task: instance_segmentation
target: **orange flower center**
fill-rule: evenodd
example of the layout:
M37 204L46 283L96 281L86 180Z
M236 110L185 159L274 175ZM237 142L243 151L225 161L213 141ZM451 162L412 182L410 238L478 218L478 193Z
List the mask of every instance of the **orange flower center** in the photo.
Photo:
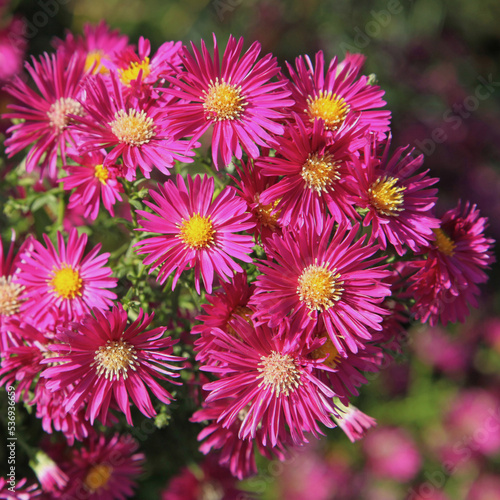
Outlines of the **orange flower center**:
M308 96L307 103L308 107L305 111L308 113L309 117L312 122L316 119L323 119L326 130L337 130L342 124L350 111L350 107L343 98L338 96L330 91L326 92L321 90L317 97Z
M446 235L441 228L435 228L433 230L435 237L435 244L440 252L448 256L453 256L456 245L451 238Z
M191 248L197 250L210 247L214 241L214 237L216 233L211 220L210 216L203 217L198 214L193 214L188 220L184 220L180 226L180 234L179 236L186 245Z
M105 346L100 346L95 352L94 361L91 366L96 366L97 375L100 376L104 374L105 378L110 380L114 379L119 380L121 375L122 379L127 379L129 369L136 370L137 358L137 354L135 348L121 339L117 341L108 340Z
M335 181L340 179L340 176L337 171L338 163L333 160L333 156L329 154L321 155L312 152L308 157L302 168L301 175L305 182L308 188L315 191L319 194L323 191L327 191L328 187Z
M282 392L286 397L297 388L301 384L299 367L298 367L294 358L287 354L281 354L273 350L269 356L262 356L258 368L259 374L256 379L262 379L259 386L271 387L271 389L278 398Z
M398 180L397 178L385 176L379 178L372 184L368 190L368 194L370 202L375 209L380 213L387 216L398 216L400 212L404 210L402 206L404 201L404 197L403 193L406 187L400 187L396 185Z
M207 119L218 121L239 119L247 103L241 93L241 87L226 83L223 79L219 82L217 77L215 83L212 80L207 91L204 91L203 104Z
M59 269L54 269L52 272L53 275L49 283L52 287L55 294L65 299L73 299L77 296L81 296L81 291L83 283L78 270L67 264L63 263Z
M11 282L11 277L0 276L0 315L6 316L10 316L19 312L19 296L24 289L24 287L18 284Z
M151 60L147 57L139 62L131 62L128 68L118 70L120 79L123 84L129 86L132 81L137 80L140 72L142 71L142 81L151 73L149 62Z

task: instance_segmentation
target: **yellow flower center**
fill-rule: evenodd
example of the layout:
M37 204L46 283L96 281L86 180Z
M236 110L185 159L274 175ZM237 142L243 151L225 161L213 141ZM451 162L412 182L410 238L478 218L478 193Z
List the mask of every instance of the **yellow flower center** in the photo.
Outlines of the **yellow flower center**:
M398 178L384 176L379 178L372 184L368 190L368 194L370 202L375 209L380 213L387 216L398 216L400 212L404 210L402 206L404 201L404 197L403 193L406 187L400 187L396 185Z
M258 204L256 208L256 214L262 226L270 228L271 230L275 230L278 225L277 220L280 214L280 210L275 210L280 200L276 200L276 201L269 204L264 205L259 202L259 195L257 194L254 199Z
M307 102L308 107L305 111L308 113L309 117L312 122L316 119L323 119L326 130L335 130L341 126L350 111L350 107L343 98L338 96L330 91L326 92L321 90L318 97L308 97Z
M210 216L203 217L198 214L195 214L188 219L182 222L180 226L180 234L179 236L186 245L191 248L196 250L210 247L214 240L214 236L216 232L211 221Z
M263 380L259 383L259 387L263 385L266 387L270 386L273 393L278 397L283 393L286 397L297 388L301 383L301 374L294 358L287 354L281 354L273 350L269 356L262 356L257 368L260 373L256 378Z
M19 312L19 296L24 289L24 287L18 284L11 282L11 277L0 276L0 315L6 316L10 316Z
M142 80L144 80L151 72L149 64L150 60L148 56L146 58L139 62L131 62L128 68L118 70L120 79L123 84L129 86L132 81L137 80L137 79L141 70L142 72Z
M110 71L101 63L102 59L107 59L103 51L99 50L95 50L89 52L86 57L85 66L85 72L89 72L93 68L92 74L98 74L96 73L106 74Z
M148 117L144 110L138 111L135 109L130 109L126 112L121 109L115 113L115 120L109 123L111 130L120 142L133 146L140 146L149 143L152 138L156 135L155 130L155 126L152 118Z
M444 254L448 256L453 256L456 245L451 238L446 235L441 228L435 228L433 230L435 237L435 244L439 251Z
M71 120L68 115L84 116L84 109L78 101L72 98L64 97L54 102L50 107L47 113L50 125L55 129L58 134L61 134L71 122Z
M52 272L53 276L49 283L52 287L55 294L65 299L73 299L77 296L80 296L83 283L79 273L76 269L67 264L63 263L59 269L54 269Z
M106 487L112 474L113 469L110 465L104 464L96 464L91 467L84 480L84 485L86 489L93 493L101 489Z
M119 381L120 377L127 379L129 369L136 370L137 358L137 354L135 348L121 339L117 341L108 340L106 345L99 347L95 352L94 361L91 366L96 366L96 370L98 377L104 374L105 378L110 380L114 378Z
M104 185L105 185L107 180L109 177L109 173L108 169L101 164L99 164L95 166L94 173L95 177Z
M326 338L326 342L321 346L313 351L312 350L311 357L314 359L319 359L324 358L328 356L324 362L328 366L334 370L338 365L341 360L341 356L328 335L326 334L319 338Z
M247 103L241 94L241 86L237 87L226 82L222 79L220 83L217 77L215 83L212 80L207 91L204 91L203 104L207 119L218 121L239 119Z
M304 269L298 280L297 292L301 301L305 303L310 310L316 310L323 311L328 309L334 305L340 298L343 290L342 286L344 282L339 280L340 274L336 274L336 269L330 270L327 268L328 264L317 265L317 260L314 264L309 266Z
M302 168L301 175L305 182L306 186L310 189L315 191L321 195L322 190L326 192L329 186L335 181L340 179L340 176L337 171L338 163L333 160L333 156L329 154L319 155L316 153L310 153Z

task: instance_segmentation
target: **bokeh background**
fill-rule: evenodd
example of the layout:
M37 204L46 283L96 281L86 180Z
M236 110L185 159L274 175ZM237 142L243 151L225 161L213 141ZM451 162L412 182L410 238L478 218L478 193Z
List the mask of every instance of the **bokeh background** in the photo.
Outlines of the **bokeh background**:
M299 55L323 50L328 58L356 51L367 55L365 73L375 75L393 114L392 127L394 145L410 144L425 155L425 164L440 181L439 214L454 206L458 198L476 203L490 221L489 236L500 240L500 2L496 0L150 0L13 0L11 9L28 24L28 54L36 55L50 49L53 36L63 37L67 29L80 33L85 22L96 23L103 19L136 42L141 35L150 39L153 49L168 39L199 43L201 38L209 40L213 31L222 44L230 34L244 37L247 47L256 39L283 64ZM330 431L326 439L293 456L284 464L262 461L259 474L242 485L263 499L318 500L496 500L500 499L500 316L499 271L495 264L478 309L473 311L466 324L447 328L415 326L404 340L404 353L365 386L355 405L376 418L379 425L361 442L352 445L339 430ZM137 498L153 500L185 463L177 457L170 463L160 463L148 455L149 464ZM200 500L219 500L221 496L204 496ZM162 443L177 448L183 443Z

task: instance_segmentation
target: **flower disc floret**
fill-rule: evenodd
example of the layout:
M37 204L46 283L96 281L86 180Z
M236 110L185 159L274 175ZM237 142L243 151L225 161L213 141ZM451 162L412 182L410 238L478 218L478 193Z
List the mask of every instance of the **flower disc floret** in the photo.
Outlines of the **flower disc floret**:
M326 334L320 338L325 338L325 342L315 350L311 352L311 357L314 359L319 359L326 358L323 363L335 370L341 360L341 356L327 334Z
M58 296L65 299L73 299L77 296L81 296L81 291L83 283L78 270L69 265L63 263L59 269L53 269L53 276L50 281L50 284L54 293Z
M317 119L322 119L324 122L326 130L335 130L339 128L346 118L350 110L350 107L343 98L330 91L319 90L318 94L320 95L313 97L309 96L307 100L307 109L305 110L308 114L311 122L313 122Z
M11 276L0 276L0 315L6 316L10 316L19 312L19 297L24 287L11 281Z
M189 248L196 249L209 248L213 243L216 232L213 226L210 216L201 216L198 212L188 219L182 222L180 226L180 237L182 240Z
M336 273L336 269L329 270L327 262L326 264L318 265L316 260L315 264L307 266L299 277L297 291L301 301L306 304L309 309L322 311L327 310L331 307L341 298L343 281L340 281L340 273Z
M101 346L96 350L94 359L96 364L97 375L100 376L104 375L107 379L114 379L119 380L120 376L125 380L128 376L128 369L136 370L134 365L137 358L136 349L122 339L116 341L107 340L106 345Z
M133 80L137 80L140 72L142 71L142 79L145 79L151 72L150 65L150 61L149 57L145 57L142 61L138 62L133 60L128 67L123 69L118 70L120 81L125 85L129 86Z
M283 393L286 397L300 385L300 371L293 357L288 354L282 354L273 350L269 356L262 356L257 369L260 373L256 379L263 379L258 386L270 387L273 393L278 397Z
M105 488L109 481L112 475L113 469L110 465L106 464L97 464L92 466L85 477L83 483L85 488L92 493L94 493L101 489Z
M104 167L103 164L99 164L95 166L94 171L94 176L104 185L106 185L106 182L109 178L109 172L108 168Z
M339 163L334 161L333 156L328 153L321 155L317 153L310 153L302 168L301 175L305 182L306 187L321 194L322 190L326 192L333 182L340 179L340 176L337 170Z
M131 146L140 146L148 143L156 136L155 125L151 117L149 117L144 110L139 111L131 107L127 112L122 109L118 110L115 114L115 119L109 124L113 133L121 143Z
M445 234L441 228L434 228L433 232L435 236L435 244L438 250L442 253L450 257L454 256L454 252L456 245L450 237Z
M84 116L84 110L81 104L75 99L67 97L62 97L56 101L51 105L47 114L50 124L59 135L63 132L71 121L69 115Z
M390 176L384 176L378 178L368 189L370 201L379 213L388 216L397 216L403 211L404 193L406 187L397 186L398 179Z
M241 86L237 86L227 83L222 78L220 82L216 77L215 83L211 81L208 88L208 91L204 91L203 105L206 115L207 120L214 120L218 121L239 119L247 103L242 95L242 91Z

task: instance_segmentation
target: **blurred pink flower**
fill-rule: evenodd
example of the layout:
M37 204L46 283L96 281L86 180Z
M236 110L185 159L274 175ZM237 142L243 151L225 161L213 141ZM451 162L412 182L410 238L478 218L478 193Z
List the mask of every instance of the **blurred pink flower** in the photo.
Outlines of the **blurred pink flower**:
M404 430L397 428L380 428L369 431L366 436L363 442L363 448L367 457L367 467L374 474L379 477L393 479L402 482L410 481L416 475L419 470L421 462L420 454L414 441L410 435Z

